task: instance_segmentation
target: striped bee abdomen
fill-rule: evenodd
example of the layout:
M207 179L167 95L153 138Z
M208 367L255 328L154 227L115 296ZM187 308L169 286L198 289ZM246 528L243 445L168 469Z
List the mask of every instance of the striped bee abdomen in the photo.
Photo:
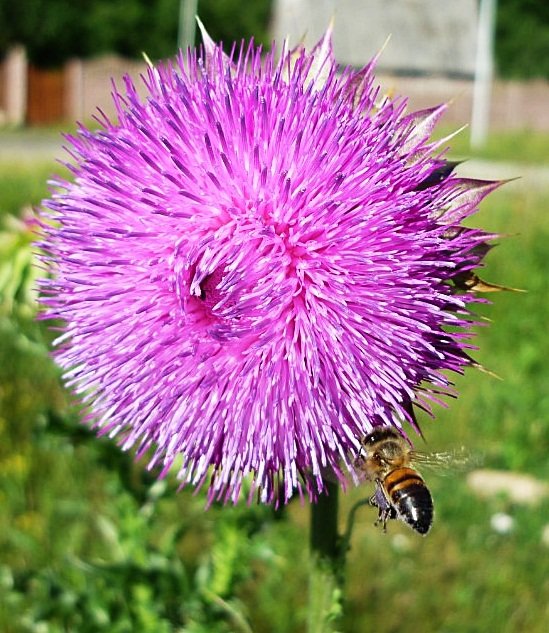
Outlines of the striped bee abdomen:
M430 492L418 472L408 467L401 467L390 471L384 479L383 485L391 502L397 510L401 518L420 534L426 534L432 525L433 517L433 502Z

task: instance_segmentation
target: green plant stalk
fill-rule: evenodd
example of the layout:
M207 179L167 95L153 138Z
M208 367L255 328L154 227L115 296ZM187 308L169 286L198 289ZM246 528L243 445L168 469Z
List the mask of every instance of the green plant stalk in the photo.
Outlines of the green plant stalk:
M316 504L312 504L311 509L309 592L309 598L307 628L308 633L335 633L341 620L342 612L343 559L337 530L338 522L338 485L331 483L326 483L326 493L320 496Z

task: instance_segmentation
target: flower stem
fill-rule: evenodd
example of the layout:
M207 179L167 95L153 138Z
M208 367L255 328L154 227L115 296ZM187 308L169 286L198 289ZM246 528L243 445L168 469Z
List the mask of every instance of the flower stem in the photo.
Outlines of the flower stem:
M343 562L340 549L337 529L338 521L338 485L326 482L326 493L320 496L316 504L312 504L310 542L311 556L309 578L309 602L307 628L308 633L335 633L342 614L342 580Z

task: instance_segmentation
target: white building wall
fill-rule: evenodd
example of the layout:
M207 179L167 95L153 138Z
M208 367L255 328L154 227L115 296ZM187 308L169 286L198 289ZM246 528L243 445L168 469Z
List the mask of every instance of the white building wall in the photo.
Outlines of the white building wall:
M379 61L378 67L381 71L438 74L472 75L474 71L476 39L477 11L477 0L274 0L273 37L277 42L288 35L292 46L303 38L307 47L317 42L324 32L331 18L335 18L334 27L334 48L337 61L344 65L362 66L380 50L390 35L390 40Z

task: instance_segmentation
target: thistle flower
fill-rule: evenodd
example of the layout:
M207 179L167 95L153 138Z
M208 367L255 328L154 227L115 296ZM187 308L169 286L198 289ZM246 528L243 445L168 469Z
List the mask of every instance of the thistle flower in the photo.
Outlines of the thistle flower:
M443 143L430 141L430 133L446 106L407 115L404 99L382 98L373 78L374 61L361 70L337 70L329 32L311 53L300 49L264 54L251 43L228 56L206 36L202 53L192 51L172 64L149 68L144 81L148 94L143 100L128 78L123 92L115 91L116 123L103 116L99 132L82 127L69 140L73 181L55 180L51 198L43 203L45 237L41 245L50 275L41 282L45 318L62 320L56 355L66 382L89 408L89 422L102 434L117 437L123 449L135 448L138 457L149 451L150 464L165 474L175 461L182 484L202 485L208 479L210 499L238 500L245 479L261 501L288 500L296 490L314 499L323 488L326 469L342 477L352 465L360 439L377 425L416 426L414 407L425 408L451 385L445 371L461 372L472 362L467 353L474 287L463 285L488 251L487 234L461 225L496 184L454 177L454 164L445 160Z

